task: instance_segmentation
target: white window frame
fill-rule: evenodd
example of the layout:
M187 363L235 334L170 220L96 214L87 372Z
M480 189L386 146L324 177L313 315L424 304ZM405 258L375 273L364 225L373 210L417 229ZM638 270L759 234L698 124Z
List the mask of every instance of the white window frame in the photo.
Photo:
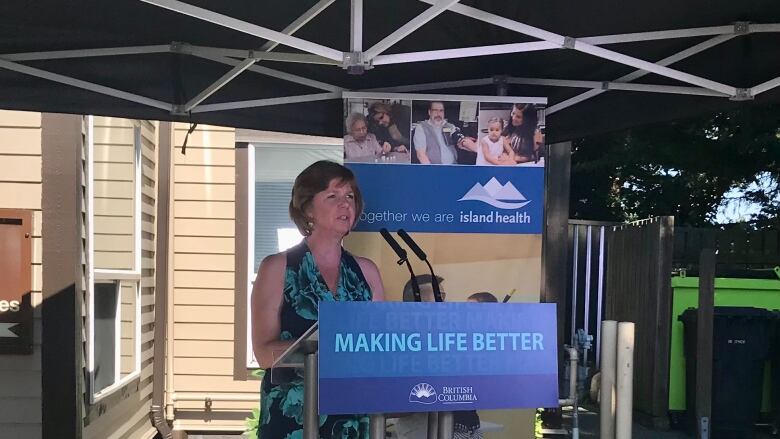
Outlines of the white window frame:
M247 197L247 230L247 280L247 308L246 325L247 336L246 351L246 365L247 369L259 369L260 366L254 354L252 338L252 323L251 316L252 310L251 301L251 297L254 281L257 275L255 264L255 166L255 146L250 142L247 147L247 182L248 186Z
M85 175L86 197L86 253L87 321L87 359L89 404L94 404L120 389L129 382L140 377L141 367L141 291L140 284L141 278L142 212L141 187L142 183L141 142L140 126L133 129L134 157L135 170L134 175L134 251L133 266L131 270L97 269L94 265L94 116L87 116L86 121ZM117 287L116 331L115 374L114 383L95 393L95 345L94 341L95 283L110 283L115 282ZM133 372L121 378L121 288L131 280L135 293L135 333L134 337L135 361Z
M247 142L247 196L247 243L247 277L246 281L247 289L246 340L246 368L250 370L261 368L254 355L252 343L251 294L255 279L257 275L255 262L255 189L256 177L255 172L256 148L263 148L264 144L276 146L286 143L275 140L267 142ZM324 149L329 147L344 148L341 139L333 139L338 143L308 143L304 141L297 143L288 143L285 147L293 149Z

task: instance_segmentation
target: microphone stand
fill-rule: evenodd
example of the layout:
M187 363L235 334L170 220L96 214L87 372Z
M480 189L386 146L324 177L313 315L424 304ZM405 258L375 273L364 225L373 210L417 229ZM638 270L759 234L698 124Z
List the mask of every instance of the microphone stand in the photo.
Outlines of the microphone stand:
M416 302L422 302L421 294L419 289L419 285L410 263L407 258L404 259L397 262L399 265L405 262L409 272L412 286L413 295Z
M401 265L405 262L408 270L410 274L410 278L412 286L412 290L415 302L421 302L422 300L419 288L419 285L410 263L408 259L406 251L399 245L385 227L379 230L381 235L399 258L396 264Z
M427 259L427 255L416 243L406 231L402 229L398 229L397 233L402 239L417 256L420 260L424 261L427 265L431 274L431 282L435 301L438 302L444 302L443 301L438 280L430 263Z
M430 263L427 258L423 260L427 265L431 274L432 287L434 296L436 302L443 302L443 297L442 299L439 283L437 278Z

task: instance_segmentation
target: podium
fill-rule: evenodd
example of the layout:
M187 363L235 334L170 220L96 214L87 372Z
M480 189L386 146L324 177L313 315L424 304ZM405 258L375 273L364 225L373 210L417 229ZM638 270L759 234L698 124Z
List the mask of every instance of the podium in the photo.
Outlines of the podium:
M317 408L318 392L317 382L318 378L318 355L319 325L316 323L282 353L272 364L271 379L272 384L274 382L273 369L282 368L303 369L304 375L303 435L304 439L319 439L319 416Z
M311 327L279 356L272 364L272 369L283 368L302 369L304 377L303 432L303 439L319 439L318 381L318 371L319 325L316 321ZM451 439L453 434L453 412L429 412L428 417L428 439ZM386 423L386 414L370 414L370 439L385 439ZM274 379L272 374L271 381Z

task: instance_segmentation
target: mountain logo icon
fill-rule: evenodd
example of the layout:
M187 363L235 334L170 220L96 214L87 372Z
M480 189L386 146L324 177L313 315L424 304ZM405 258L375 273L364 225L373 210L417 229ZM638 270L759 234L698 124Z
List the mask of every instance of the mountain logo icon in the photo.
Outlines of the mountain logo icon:
M510 181L503 185L493 176L484 186L478 182L462 197L457 201L480 201L495 207L502 209L518 209L523 207L530 203L523 194L518 191Z

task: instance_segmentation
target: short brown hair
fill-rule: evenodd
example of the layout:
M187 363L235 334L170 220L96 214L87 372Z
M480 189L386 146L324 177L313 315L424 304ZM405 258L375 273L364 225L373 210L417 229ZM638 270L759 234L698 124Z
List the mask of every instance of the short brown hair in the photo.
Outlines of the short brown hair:
M356 179L352 171L338 163L326 160L320 160L307 167L296 177L292 191L289 209L289 214L299 231L305 236L311 235L312 229L308 224L311 220L305 212L316 194L326 189L333 179L350 184L355 195L355 221L356 223L362 212L364 204Z

